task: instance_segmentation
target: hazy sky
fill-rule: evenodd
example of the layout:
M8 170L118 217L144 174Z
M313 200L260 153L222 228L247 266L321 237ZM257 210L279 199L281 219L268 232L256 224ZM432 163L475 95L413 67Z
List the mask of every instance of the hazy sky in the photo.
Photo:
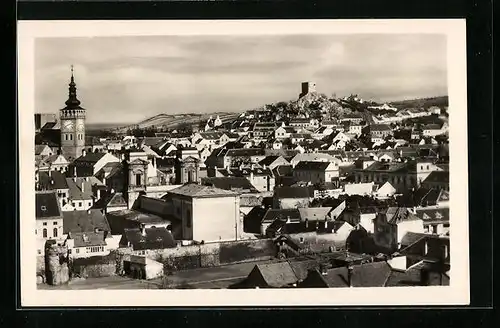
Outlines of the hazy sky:
M381 101L443 95L447 95L446 38L441 35L303 35L290 36L173 36L70 38L45 38L36 40L35 69L36 112L58 112L67 98L71 64L74 65L78 96L87 112L88 122L118 123L135 122L159 113L238 111L254 108L267 103L290 100L298 97L301 82L309 80L316 82L318 91L331 95L335 93L340 96L356 93L365 99Z

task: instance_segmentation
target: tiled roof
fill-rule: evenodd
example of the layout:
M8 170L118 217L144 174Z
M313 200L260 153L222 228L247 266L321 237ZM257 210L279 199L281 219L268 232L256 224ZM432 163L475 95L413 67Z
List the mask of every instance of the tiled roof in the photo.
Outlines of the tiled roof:
M96 182L91 180L87 181L83 178L66 178L67 183L69 191L69 200L89 200L93 198L93 194L92 187ZM83 185L83 192L82 189L82 183ZM100 182L99 185L103 185Z
M265 153L264 149L258 148L242 148L240 149L228 149L225 155L227 156L236 157L240 157L259 156L263 156Z
M238 194L231 191L218 188L211 186L202 185L194 184L189 184L189 183L174 189L168 191L169 194L180 195L192 197L228 197L235 196Z
M262 222L265 222L270 223L275 221L275 220L280 218L285 220L289 217L292 222L300 222L300 214L298 210L299 209L268 209L263 218L262 217Z
M295 170L320 171L325 171L331 163L332 162L327 162L307 161L301 161L296 164L295 169Z
M423 223L434 222L449 222L449 208L429 209L424 209L417 209L416 212L416 216L420 218L425 222Z
M91 209L87 211L71 211L63 212L63 225L64 233L85 232L92 232L96 228L103 231L110 231L110 227L108 222L104 214L98 209Z
M207 185L211 185L215 187L220 189L233 191L238 192L259 192L250 182L247 178L243 177L208 177L206 178L202 178L202 184Z
M106 244L104 234L104 232L102 231L95 232L93 231L91 232L77 232L71 233L71 237L74 241L74 247L82 247L101 246L105 246Z
M278 198L309 198L310 196L310 192L308 188L306 187L276 187L274 191L274 196Z
M50 147L47 145L35 145L35 155L38 155L42 153L42 151L44 151L48 146L50 150Z
M261 277L269 287L278 288L293 284L297 282L298 278L292 268L288 262L276 262L278 263L263 264L259 264L255 266L253 270L259 271Z
M144 228L145 232L144 236L141 232L141 229L124 229L124 235L123 237L126 242L130 242L134 250L159 249L171 248L175 248L177 244L172 235L166 228Z
M292 174L293 173L293 169L292 166L288 165L279 165L273 169L273 174L274 172L275 176L287 176Z
M390 207L386 210L387 222L393 224L397 224L401 222L406 221L418 220L419 218L415 215L410 212L407 208L401 207Z
M54 192L36 192L35 202L36 212L35 210L36 219L47 219L55 217L62 217L62 213L59 204L56 193Z
M371 125L370 126L370 131L390 131L392 130L390 126L386 124L373 124Z
M282 156L267 156L267 157L261 160L258 164L263 166L264 165L268 166L269 165L270 165L279 158Z
M327 216L333 209L333 207L311 207L309 208L300 208L298 209L300 216L301 221L305 221L307 219L309 222L314 221L324 221Z
M106 153L102 152L95 152L97 153L87 152L85 156L81 156L76 159L75 162L75 163L82 162L93 162L95 163L99 161Z
M449 171L432 171L422 183L449 183Z
M401 240L401 245L404 247L408 246L413 244L419 240L426 237L427 235L423 233L408 232L407 231Z
M39 172L39 183L41 187L47 190L65 189L69 188L65 177L61 172L57 171L51 171L50 176L48 172Z

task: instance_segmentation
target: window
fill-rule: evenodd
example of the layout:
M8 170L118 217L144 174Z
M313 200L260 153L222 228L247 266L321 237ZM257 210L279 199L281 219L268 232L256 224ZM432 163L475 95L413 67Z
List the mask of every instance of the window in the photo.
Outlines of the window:
M37 229L35 229L35 236L37 233Z
M77 248L76 251L77 255L79 252L79 248Z
M74 208L76 206L75 203L76 202L72 202L71 204Z
M47 238L47 229L44 228L43 231L43 235L42 233L43 237L43 238Z
M47 222L43 222L43 226L46 226L47 224Z
M54 220L53 225L57 225L58 223L59 222L55 221Z
M41 208L42 211L46 211L46 206L42 205Z
M56 237L54 238L58 237L58 230L59 229L55 228L53 230L53 237Z
M90 202L88 202L88 206L92 206L92 203Z
M302 237L299 238L300 243L304 243L304 238Z
M42 251L41 253L41 250L38 250L38 255L41 255Z
M135 177L135 185L139 185L137 186L141 185L141 174L136 174Z
M446 223L444 224L443 225L444 228L449 228L450 226L450 224L448 223Z
M68 254L71 254L72 252L72 250L70 249L68 249Z
M78 202L78 206L81 207L82 206L82 202Z
M429 170L429 165L427 165L427 170Z

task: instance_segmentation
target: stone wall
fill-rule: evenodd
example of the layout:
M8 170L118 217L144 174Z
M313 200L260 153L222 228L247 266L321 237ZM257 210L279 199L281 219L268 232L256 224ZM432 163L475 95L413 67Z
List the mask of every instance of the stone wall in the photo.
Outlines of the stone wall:
M67 283L69 280L69 273L67 251L67 247L55 244L51 244L47 243L45 249L45 265L46 283L53 285L61 285Z
M41 255L43 256L38 255L36 261L36 268L37 284L44 283L46 279L45 262L45 256Z
M70 262L70 272L72 278L76 277L85 278L94 277L92 278L101 277L106 277L115 275L117 271L117 256L115 251L111 251L109 255L103 256L97 256L86 258L82 258L72 259Z

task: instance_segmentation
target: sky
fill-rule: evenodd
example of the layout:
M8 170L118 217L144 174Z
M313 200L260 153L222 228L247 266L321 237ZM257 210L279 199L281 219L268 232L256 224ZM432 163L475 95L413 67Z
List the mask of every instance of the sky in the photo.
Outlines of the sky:
M87 111L87 123L135 123L159 113L205 113L219 111L243 111L269 103L297 99L303 81L314 81L319 92L341 96L356 94L363 98L381 102L447 95L447 69L446 36L427 34L395 35L374 34L370 35L287 35L265 36L155 36L68 38L38 38L35 44L35 103L37 112L58 113L67 99L71 65L73 65L78 97Z

